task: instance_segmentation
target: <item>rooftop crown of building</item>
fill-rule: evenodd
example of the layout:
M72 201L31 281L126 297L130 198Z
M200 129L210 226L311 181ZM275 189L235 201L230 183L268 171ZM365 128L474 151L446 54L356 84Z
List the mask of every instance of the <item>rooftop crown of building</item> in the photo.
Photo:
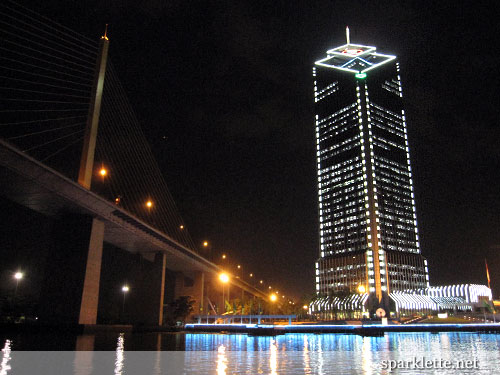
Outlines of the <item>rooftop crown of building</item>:
M357 44L348 43L347 44L331 49L327 51L327 57L315 62L315 66L319 66L357 74L362 74L396 59L396 56L392 55L381 54L376 52L376 47Z

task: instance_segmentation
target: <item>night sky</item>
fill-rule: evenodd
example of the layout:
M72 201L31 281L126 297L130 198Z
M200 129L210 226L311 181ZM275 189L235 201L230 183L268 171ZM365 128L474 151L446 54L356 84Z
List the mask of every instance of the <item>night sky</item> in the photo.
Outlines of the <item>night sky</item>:
M113 0L36 2L27 0L21 3L95 40L109 22L110 57L121 78L178 206L196 243L209 240L214 253L225 252L248 273L252 272L283 293L296 297L314 292L314 263L318 255L318 231L313 99L312 66L329 49L345 43L345 26L349 24L352 42L377 46L379 52L397 55L400 59L409 133L409 141L422 252L428 258L431 285L463 282L486 283L484 260L488 259L495 297L500 295L500 190L499 186L500 148L498 51L496 47L500 25L494 2L438 2L362 1L218 1Z

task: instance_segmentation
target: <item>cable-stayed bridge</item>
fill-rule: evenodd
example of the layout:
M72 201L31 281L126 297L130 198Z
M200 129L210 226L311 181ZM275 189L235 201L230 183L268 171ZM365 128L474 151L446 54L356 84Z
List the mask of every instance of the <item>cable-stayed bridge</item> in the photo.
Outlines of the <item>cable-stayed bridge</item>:
M121 250L141 255L136 267L130 272L135 284L129 298L130 320L152 324L163 323L166 288L172 289L175 296L190 295L197 301L195 313L204 313L223 304L218 276L223 270L196 247L177 208L116 72L108 55L108 38L105 34L100 41L87 38L10 0L6 0L0 6L0 137L0 175L3 197L45 217L53 223L54 244L50 250L43 284L41 288L40 315L47 321L64 321L83 324L96 324L103 288L101 280L106 278L106 270L102 263L103 251L119 256ZM239 278L231 278L232 292L265 298L264 293ZM169 282L168 272L175 274Z

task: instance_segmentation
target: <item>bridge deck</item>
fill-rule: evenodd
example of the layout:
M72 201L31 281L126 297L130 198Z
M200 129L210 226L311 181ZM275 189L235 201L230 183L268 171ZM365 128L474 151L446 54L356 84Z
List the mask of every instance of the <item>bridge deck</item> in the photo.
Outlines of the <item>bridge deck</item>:
M62 213L86 214L101 219L105 224L105 230L104 241L118 247L134 253L140 253L147 258L157 252L164 252L167 257L167 268L176 271L201 271L211 273L221 273L222 269L202 256L180 244L165 234L157 230L133 215L94 193L84 188L75 182L32 158L0 139L0 179L2 187L1 194L13 201L23 206L50 217L54 217ZM231 280L232 284L250 293L263 298L267 297L265 293L236 278Z

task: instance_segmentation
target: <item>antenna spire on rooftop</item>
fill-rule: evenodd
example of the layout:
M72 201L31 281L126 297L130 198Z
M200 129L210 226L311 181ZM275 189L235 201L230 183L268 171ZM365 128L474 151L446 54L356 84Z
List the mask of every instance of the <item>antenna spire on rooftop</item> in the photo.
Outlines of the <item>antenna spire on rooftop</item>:
M346 39L348 46L350 43L350 41L349 28L350 27L346 26Z

